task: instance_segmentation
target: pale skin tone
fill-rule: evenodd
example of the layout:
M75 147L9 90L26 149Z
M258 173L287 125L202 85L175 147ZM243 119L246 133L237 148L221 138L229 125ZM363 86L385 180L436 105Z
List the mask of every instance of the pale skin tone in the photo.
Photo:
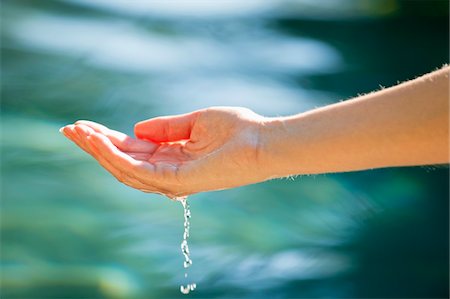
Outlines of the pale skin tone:
M121 182L140 191L164 194L172 198L180 197L204 191L226 189L290 175L297 175L352 171L386 167L439 164L449 163L449 80L450 66L410 81L366 95L292 116L271 118L261 116L245 108L231 107L213 107L181 115L153 118L135 124L135 138L90 121L80 121L62 128L62 133L91 155L107 170Z

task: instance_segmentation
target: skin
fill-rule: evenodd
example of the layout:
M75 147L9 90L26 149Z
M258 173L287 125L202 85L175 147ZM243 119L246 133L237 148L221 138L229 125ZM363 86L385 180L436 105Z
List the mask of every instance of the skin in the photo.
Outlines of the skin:
M245 108L233 107L213 107L181 115L153 118L135 124L136 139L91 121L78 121L61 129L63 134L96 159L99 163L122 183L145 192L160 193L173 199L204 191L226 189L290 175L354 171L384 167L438 164L449 163L449 66L399 85L356 98L289 117L266 118Z

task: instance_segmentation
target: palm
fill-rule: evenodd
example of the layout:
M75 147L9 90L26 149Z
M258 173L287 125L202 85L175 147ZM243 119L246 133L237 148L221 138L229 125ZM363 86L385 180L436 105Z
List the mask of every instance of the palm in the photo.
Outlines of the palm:
M183 144L178 143L173 144L164 144L160 145L152 152L128 153L131 157L137 160L148 162L152 164L158 164L162 165L167 164L179 166L184 162L190 159L190 157L182 151ZM136 142L140 142L137 139Z

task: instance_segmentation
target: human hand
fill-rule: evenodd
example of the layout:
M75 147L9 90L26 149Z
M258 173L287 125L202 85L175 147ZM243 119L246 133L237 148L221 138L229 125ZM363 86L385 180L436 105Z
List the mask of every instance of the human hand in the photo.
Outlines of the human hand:
M93 122L85 121L78 121L73 125L66 126L61 130L65 135L97 160L102 166L123 183L141 191L164 194L171 198L184 196L204 191L225 189L262 181L269 177L262 169L259 153L260 149L260 130L264 118L245 108L214 107L181 115L155 118L140 122L135 125L136 139Z

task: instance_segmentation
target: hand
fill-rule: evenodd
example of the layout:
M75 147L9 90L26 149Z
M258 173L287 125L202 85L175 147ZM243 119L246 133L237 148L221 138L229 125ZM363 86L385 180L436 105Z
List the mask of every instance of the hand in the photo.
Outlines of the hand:
M205 109L182 115L155 118L140 122L135 125L135 134L138 140L90 121L79 121L62 129L64 134L97 160L100 164L120 181L127 185L145 192L159 193L174 198L204 191L224 189L262 181L268 178L261 169L259 154L260 148L260 130L264 118L245 108L217 108Z

